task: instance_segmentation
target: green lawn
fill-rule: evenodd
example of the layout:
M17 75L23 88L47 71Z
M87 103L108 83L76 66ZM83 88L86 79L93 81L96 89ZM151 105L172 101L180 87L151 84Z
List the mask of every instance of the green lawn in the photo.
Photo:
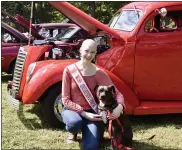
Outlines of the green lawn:
M68 133L61 129L56 129L49 126L43 118L40 105L37 104L33 105L24 105L20 112L18 113L9 106L6 101L6 91L7 81L13 77L7 75L3 75L2 78L2 149L80 149L79 141L71 144L66 144L65 140ZM134 133L134 148L139 149L154 149L158 150L169 149L182 149L182 114L175 114L171 115L163 115L141 116L133 116L130 118L131 120ZM109 149L109 140L102 143L102 148ZM107 140L107 133L104 134ZM80 140L82 135L79 135Z

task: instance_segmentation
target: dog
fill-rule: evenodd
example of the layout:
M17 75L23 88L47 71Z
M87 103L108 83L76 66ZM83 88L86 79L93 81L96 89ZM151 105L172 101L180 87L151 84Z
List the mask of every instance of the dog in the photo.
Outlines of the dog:
M131 126L128 118L126 114L124 113L117 119L113 120L112 121L112 128L110 132L112 133L111 145L114 150L126 149L130 149L131 146L132 148L132 142L133 134ZM100 115L101 114L102 114L102 118L104 123L108 125L107 112L108 112L112 113L113 109L115 109L118 105L118 104L115 97L116 95L115 87L113 85L109 86L95 85L97 86L93 89L96 91L96 98L98 99L99 103L98 107ZM118 147L119 144L122 147ZM118 119L119 120L120 123L118 123Z

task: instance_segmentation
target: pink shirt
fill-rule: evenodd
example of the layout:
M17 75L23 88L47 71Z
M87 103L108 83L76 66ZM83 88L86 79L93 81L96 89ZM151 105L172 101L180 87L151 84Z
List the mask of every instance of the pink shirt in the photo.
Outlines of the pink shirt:
M77 112L80 113L84 110L88 110L92 109L91 107L85 99L75 81L74 80L67 67L64 70L63 74L62 85L62 99L63 105L69 109ZM95 75L89 76L83 76L84 79L87 84L87 85L91 91L91 92L95 97L95 93L94 89L97 84L100 85L105 85L105 86L109 85L113 85L113 84L108 75L101 69L100 69L96 71ZM116 101L124 106L124 99L122 94L116 89Z

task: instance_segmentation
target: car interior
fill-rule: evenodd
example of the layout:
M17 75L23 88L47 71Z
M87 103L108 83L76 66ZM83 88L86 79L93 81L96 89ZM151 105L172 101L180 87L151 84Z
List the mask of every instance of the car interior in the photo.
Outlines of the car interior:
M165 32L169 32L182 31L182 15L181 17L182 12L181 10L179 11L168 11L167 15L165 17L161 17L161 15L157 15L153 18L148 21L145 27L145 31L150 33Z

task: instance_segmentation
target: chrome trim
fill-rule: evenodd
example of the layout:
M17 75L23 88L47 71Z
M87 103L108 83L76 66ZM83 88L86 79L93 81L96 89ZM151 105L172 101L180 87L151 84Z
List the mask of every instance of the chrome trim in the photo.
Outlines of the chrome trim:
M8 89L10 90L7 90L6 94L7 98L6 96L8 104L16 110L19 110L21 105L23 105L20 101L14 98L16 94L16 91L12 89Z
M62 113L63 107L61 101L62 101L61 98L61 93L56 99L54 103L54 113L58 120L62 122L63 122L62 116L61 115L61 111Z
M27 56L27 52L25 51L23 47L20 47L16 61L14 72L13 80L13 84L14 83L16 84L12 85L12 87L16 92L17 93L19 92L21 80L24 66L25 61Z

